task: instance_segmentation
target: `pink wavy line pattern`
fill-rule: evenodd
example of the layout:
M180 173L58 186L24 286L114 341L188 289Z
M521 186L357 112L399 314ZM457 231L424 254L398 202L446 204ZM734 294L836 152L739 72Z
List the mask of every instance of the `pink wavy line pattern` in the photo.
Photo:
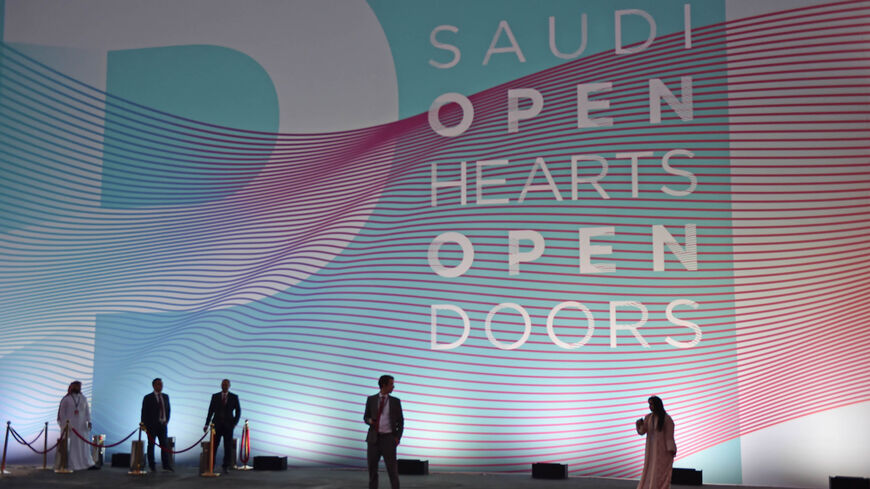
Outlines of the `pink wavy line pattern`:
M391 124L335 134L279 135L237 131L131 109L137 124L155 116L160 122L137 136L145 151L192 164L178 167L177 177L196 174L208 185L180 190L207 195L231 188L231 197L205 206L118 211L94 207L78 197L99 190L99 168L76 162L79 174L63 187L64 209L43 198L35 207L46 217L39 228L3 236L4 305L14 305L4 320L30 326L4 328L5 337L26 346L36 333L50 335L71 316L125 311L220 310L247 340L238 345L218 344L208 361L219 363L221 351L263 360L245 379L252 385L246 410L277 437L256 437L261 451L292 455L299 462L360 465L362 430L357 400L372 387L366 376L373 366L392 370L400 382L410 428L402 449L443 469L527 471L530 459L570 463L575 473L630 478L640 474L642 446L630 429L648 393L661 394L677 423L681 458L798 416L870 400L870 330L870 277L864 271L870 240L870 180L867 27L870 23L870 2L854 1L797 9L694 29L692 50L684 50L682 34L666 36L638 55L597 54L475 94L476 122L462 138L445 139L431 133L424 114ZM522 352L510 358L483 341L469 341L458 356L429 350L429 311L420 308L397 324L384 319L403 305L461 299L468 312L482 317L494 303L556 297L560 289L583 290L583 301L600 318L617 290L661 309L678 290L692 289L692 297L709 299L693 318L705 325L705 341L686 353L668 350L665 338L674 334L659 314L643 330L654 350L647 365L627 350L555 351L543 328L535 328ZM684 208L650 189L684 182L646 173L641 198L632 198L628 161L610 161L607 203L588 185L578 191L580 210L554 206L551 194L535 192L505 220L503 207L459 206L459 190L440 190L435 208L426 192L431 162L445 162L442 179L457 178L458 162L500 158L529 162L539 156L563 165L570 154L668 150L691 143L701 184ZM620 275L586 280L564 265L576 256L576 228L630 215L658 217L681 239L683 222L698 223L701 274L650 279L652 254L625 251L616 258ZM490 246L478 250L473 270L449 291L419 259L435 234L459 230ZM508 270L502 229L506 225L553 229L547 255L533 265L547 278L499 282L497 290L487 290L488 281ZM693 76L695 115L688 122L665 110L661 127L648 124L646 79L661 76L675 91L681 75ZM599 115L618 119L612 128L576 130L576 83L612 80L611 108ZM512 136L506 130L506 90L532 86L544 94L547 110ZM53 126L57 159L102 151L88 133L94 121L67 133ZM488 191L487 198L516 198L529 169L489 168L487 178L506 178L505 189ZM619 222L619 235L603 242L618 248L645 242L646 220ZM334 296L355 288L353 312L306 319L308 311L334 304ZM58 87L82 112L100 120L100 103L68 87ZM275 326L244 327L263 296L275 299L267 314ZM160 178L131 162L142 192L158 189ZM515 335L521 323L501 316L492 323L496 337ZM549 309L538 302L527 306L535 325L543 324ZM589 344L606 345L610 337L602 320ZM165 336L205 336L210 329L204 324ZM317 418L288 431L286 420L314 413ZM43 190L55 191L60 177L38 175ZM578 341L586 328L565 327L564 341ZM445 123L457 123L459 114L449 106L440 114ZM24 89L8 86L14 103L23 103ZM178 263L151 270L149 261L177 259ZM305 375L295 381L286 372L306 364ZM76 141L71 150L58 142L65 136ZM641 173L659 167L642 160ZM298 315L307 326L286 325ZM19 305L38 290L46 294ZM377 325L378 336L362 334ZM241 311L223 309L253 303Z

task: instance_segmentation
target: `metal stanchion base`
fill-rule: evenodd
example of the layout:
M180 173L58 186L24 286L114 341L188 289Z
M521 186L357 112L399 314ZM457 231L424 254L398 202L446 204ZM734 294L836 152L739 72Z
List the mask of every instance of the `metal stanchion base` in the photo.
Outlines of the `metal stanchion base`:
M11 472L7 470L2 470L1 472L0 470L0 475L7 475L11 474Z
M213 423L211 426L211 437L209 442L201 442L202 452L200 456L200 470L202 471L199 476L206 477L219 477L221 473L214 473L214 454L212 450L215 434Z
M240 467L236 467L235 470L244 471L251 470L254 468L250 466L246 465Z
M55 469L54 471L55 473L68 474L73 473L73 471L68 469Z
M144 475L148 473L143 468L145 463L144 450L144 442L141 440L132 441L131 448L131 454L130 471L128 471L128 475Z

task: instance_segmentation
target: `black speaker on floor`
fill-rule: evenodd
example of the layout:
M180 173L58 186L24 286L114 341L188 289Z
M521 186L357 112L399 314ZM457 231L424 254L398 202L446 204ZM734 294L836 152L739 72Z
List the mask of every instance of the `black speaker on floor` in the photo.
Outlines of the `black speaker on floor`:
M702 485L702 471L693 469L679 468L672 468L672 478L671 483L677 485Z
M254 470L287 470L287 457L267 456L257 456L253 458L253 466Z
M858 477L832 476L829 479L829 489L870 489L870 479L866 478Z
M545 479L566 479L568 476L568 468L567 464L551 463L532 463L532 478Z
M398 474L417 475L429 475L429 464L428 460L408 459L398 459L397 462Z
M129 469L130 465L131 453L113 453L111 457L111 467L119 467Z

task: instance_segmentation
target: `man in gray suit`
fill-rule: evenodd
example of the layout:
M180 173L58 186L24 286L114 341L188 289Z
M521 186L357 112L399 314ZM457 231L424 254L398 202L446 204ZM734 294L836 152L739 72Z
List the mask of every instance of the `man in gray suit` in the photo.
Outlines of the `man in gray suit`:
M378 489L378 468L379 461L382 455L389 476L392 489L399 489L399 483L397 461L397 447L400 442L404 426L404 421L400 399L389 395L394 390L394 378L389 375L382 375L378 381L380 392L367 398L364 416L364 421L369 427L366 439L367 445L367 456L369 476L369 489Z

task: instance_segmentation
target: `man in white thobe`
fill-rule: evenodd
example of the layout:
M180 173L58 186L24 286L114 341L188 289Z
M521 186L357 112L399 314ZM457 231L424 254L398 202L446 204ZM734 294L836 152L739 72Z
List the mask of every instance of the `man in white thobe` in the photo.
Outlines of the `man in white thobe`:
M87 399L81 392L81 382L77 381L70 384L68 392L62 399L59 406L57 421L62 432L68 420L70 425L69 442L68 469L75 471L91 468L95 463L92 457L91 447L72 432L73 427L84 438L89 439L91 424L90 413Z

